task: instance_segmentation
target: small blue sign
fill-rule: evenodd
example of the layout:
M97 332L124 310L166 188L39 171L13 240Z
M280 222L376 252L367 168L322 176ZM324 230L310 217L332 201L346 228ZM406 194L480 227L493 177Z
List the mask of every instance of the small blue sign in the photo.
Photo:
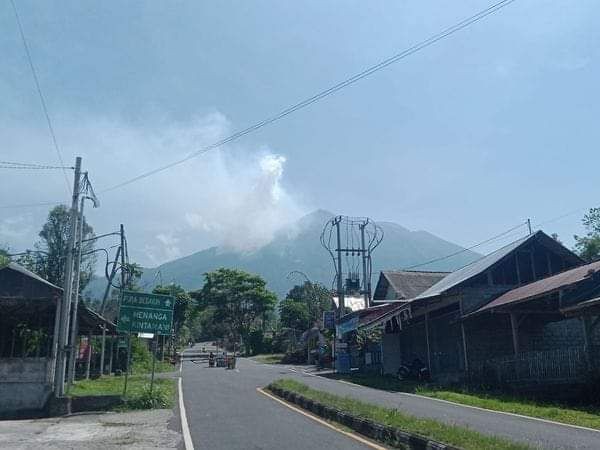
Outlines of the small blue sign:
M324 311L323 314L323 325L325 329L330 330L334 330L335 328L335 311Z

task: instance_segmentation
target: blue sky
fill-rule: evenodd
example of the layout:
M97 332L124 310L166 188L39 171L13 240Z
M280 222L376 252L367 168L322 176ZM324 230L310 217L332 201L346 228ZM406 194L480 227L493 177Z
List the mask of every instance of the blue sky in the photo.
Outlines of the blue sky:
M396 222L410 229L423 229L466 246L508 229L529 217L536 223L582 208L578 212L546 226L570 245L585 208L599 205L598 191L600 92L600 30L597 26L600 4L594 1L517 1L496 14L288 118L219 150L127 187L103 194L101 208L87 214L98 232L110 231L125 222L136 259L145 264L155 264L218 243L260 246L284 223L316 208ZM79 154L99 191L137 173L171 161L261 119L423 39L490 4L484 1L441 2L437 1L307 2L245 1L200 2L16 1L64 158L71 162ZM0 78L2 159L29 162L57 163L10 6L6 1L0 8ZM67 198L63 174L3 173L0 206ZM30 247L47 211L43 208L0 209L0 240L16 250Z

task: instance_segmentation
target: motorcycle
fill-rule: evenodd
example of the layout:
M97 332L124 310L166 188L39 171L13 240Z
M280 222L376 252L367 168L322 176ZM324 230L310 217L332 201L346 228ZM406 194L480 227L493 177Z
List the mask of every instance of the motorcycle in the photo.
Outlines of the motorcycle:
M415 358L410 365L401 365L398 370L397 375L398 379L401 380L430 381L430 374L429 369L419 358Z

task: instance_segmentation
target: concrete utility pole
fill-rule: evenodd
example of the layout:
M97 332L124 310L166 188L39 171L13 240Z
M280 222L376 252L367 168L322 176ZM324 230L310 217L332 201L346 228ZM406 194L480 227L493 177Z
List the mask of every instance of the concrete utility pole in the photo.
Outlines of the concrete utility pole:
M78 304L81 260L82 256L84 215L83 216L85 196L80 199L80 207L78 223L77 254L74 264L73 302L71 322L70 339L70 352L68 378L68 389L70 390L74 381L75 376L76 364L75 342L77 338L78 326L77 313L78 315Z
M63 297L60 312L59 333L56 368L54 386L55 396L59 397L64 395L66 364L68 348L67 346L68 340L70 304L72 295L73 281L73 265L77 227L78 206L80 193L81 161L81 157L77 157L75 167L74 182L70 215L70 233L67 251L64 277L63 284Z
M339 319L343 314L345 307L343 287L342 259L341 234L340 229L340 225L342 218L341 216L335 218L334 223L336 227L337 250L337 285L338 303L337 318Z
M370 307L370 290L367 284L367 257L365 243L365 228L368 224L368 220L363 223L359 225L361 236L361 249L363 272L363 291L364 295L365 307L366 308Z

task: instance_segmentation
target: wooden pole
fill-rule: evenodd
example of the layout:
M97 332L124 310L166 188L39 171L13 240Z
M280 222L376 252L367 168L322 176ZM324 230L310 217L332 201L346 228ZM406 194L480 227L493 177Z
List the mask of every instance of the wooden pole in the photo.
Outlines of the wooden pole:
M100 363L100 375L104 375L104 360L105 356L106 340L106 327L107 326L103 325L102 330L101 352Z
M519 352L518 326L518 319L516 314L514 313L510 313L510 318L512 335L513 343L514 355L517 356Z
M109 359L108 374L111 375L112 373L113 362L114 346L115 337L113 334L110 339L110 354Z
M92 357L92 337L91 333L89 334L88 335L88 351L86 365L86 379L89 379L90 377L91 355Z
M426 312L425 317L425 323L426 339L427 353L427 357L429 373L432 374L431 359L430 345L429 332L429 312Z

